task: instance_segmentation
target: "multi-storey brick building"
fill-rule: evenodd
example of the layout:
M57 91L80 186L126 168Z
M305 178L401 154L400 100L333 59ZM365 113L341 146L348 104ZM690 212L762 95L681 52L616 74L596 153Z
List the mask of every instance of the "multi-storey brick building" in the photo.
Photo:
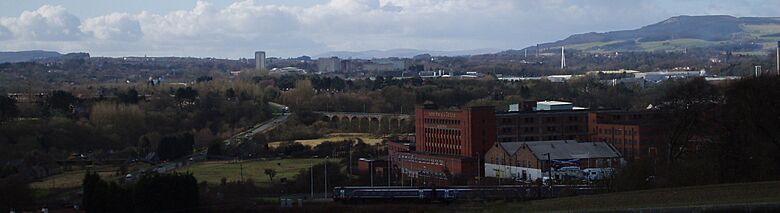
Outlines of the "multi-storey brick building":
M643 158L657 155L658 151L660 137L657 125L661 125L660 120L660 113L653 111L616 111L606 111L592 112L588 113L588 140L595 141L604 141L614 146L628 160L638 160Z
M582 108L573 107L571 103L563 102L538 102L536 108L527 107L523 107L518 111L512 111L505 113L500 113L496 115L497 123L497 142L504 142L531 141L552 140L564 140L585 139L588 133L587 124L588 112Z
M389 145L389 152L392 166L404 176L419 179L418 183L429 184L447 184L453 178L461 177L469 180L480 175L480 168L482 160L486 151L491 148L496 139L495 107L468 107L462 110L440 110L431 104L422 107L416 108L415 115L416 133L414 145L398 143Z

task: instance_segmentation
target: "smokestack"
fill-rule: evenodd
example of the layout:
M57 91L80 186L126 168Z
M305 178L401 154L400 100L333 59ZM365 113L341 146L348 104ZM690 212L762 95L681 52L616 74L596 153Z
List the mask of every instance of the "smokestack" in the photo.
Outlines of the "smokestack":
M777 75L780 76L780 41L778 41L777 52L776 59L777 57L777 68L776 66L777 71Z
M755 69L755 77L759 77L762 73L762 69L761 66L756 66L754 67Z
M565 47L563 46L561 46L561 69L565 69L566 65L565 56Z

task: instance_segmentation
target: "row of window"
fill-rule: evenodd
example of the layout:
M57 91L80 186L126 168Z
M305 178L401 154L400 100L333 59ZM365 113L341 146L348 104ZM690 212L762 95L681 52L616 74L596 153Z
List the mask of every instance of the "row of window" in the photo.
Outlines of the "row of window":
M568 117L545 117L539 118L545 122L558 122L559 119L564 121L567 120L571 122L581 121L579 116L570 116ZM511 124L515 123L513 118L504 118L500 120L502 124ZM536 119L533 117L527 117L522 119L524 123L534 123Z
M575 140L577 136L573 135L562 136L556 135L548 135L546 136L540 136L538 137L534 136L512 137L500 137L498 140L502 142L507 142L526 141L533 141L554 140Z
M525 167L530 168L532 165L531 161L527 160L523 160L513 159L515 160L508 159L510 160L506 159L497 157L493 159L492 158L493 162L491 163L498 165L516 166L521 167Z
M399 155L399 159L403 161L412 162L422 164L438 165L440 166L444 165L444 161L443 160L435 159L419 158L415 156L411 155Z
M636 132L633 128L627 129L617 128L594 128L594 131L598 132L600 134L620 135L629 136L633 136L637 133Z
M537 129L534 127L522 127L523 133L536 133ZM566 126L566 131L571 132L580 130L579 126L573 125L571 126ZM501 128L501 133L507 134L512 133L514 128L508 127L503 127L505 128ZM550 126L542 128L547 132L557 132L557 130L558 130L556 126Z
M425 124L431 124L450 125L459 125L461 121L460 120L442 119L435 119L427 118L423 120Z

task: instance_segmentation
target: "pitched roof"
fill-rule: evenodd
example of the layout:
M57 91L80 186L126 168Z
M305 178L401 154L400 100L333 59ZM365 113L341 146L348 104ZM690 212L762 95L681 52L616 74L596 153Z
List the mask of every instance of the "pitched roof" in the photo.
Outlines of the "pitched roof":
M621 154L610 144L603 142L577 142L573 140L558 140L554 141L541 141L519 142L509 142L499 143L502 147L509 155L513 155L523 144L527 145L537 159L546 160L548 152L550 154L550 158L554 160L569 159L605 158L612 158L621 157Z

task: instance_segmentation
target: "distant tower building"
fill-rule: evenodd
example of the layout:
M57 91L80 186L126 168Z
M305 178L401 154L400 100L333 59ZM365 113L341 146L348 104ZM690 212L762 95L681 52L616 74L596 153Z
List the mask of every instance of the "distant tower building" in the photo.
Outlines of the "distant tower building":
M777 68L777 73L776 73L779 77L780 75L780 41L778 41L776 60L777 60L777 65L776 70Z
M762 74L762 70L761 66L754 66L755 70L755 77L758 77Z
M266 69L266 53L263 51L256 51L255 54L255 61L256 65L255 69L262 70Z
M540 44L537 44L536 47L536 55L537 61L540 56Z
M332 57L328 58L321 58L317 59L317 61L318 71L322 73L339 72L341 71L341 60L337 57Z
M561 69L565 69L566 65L565 56L565 49L563 45L561 48Z

